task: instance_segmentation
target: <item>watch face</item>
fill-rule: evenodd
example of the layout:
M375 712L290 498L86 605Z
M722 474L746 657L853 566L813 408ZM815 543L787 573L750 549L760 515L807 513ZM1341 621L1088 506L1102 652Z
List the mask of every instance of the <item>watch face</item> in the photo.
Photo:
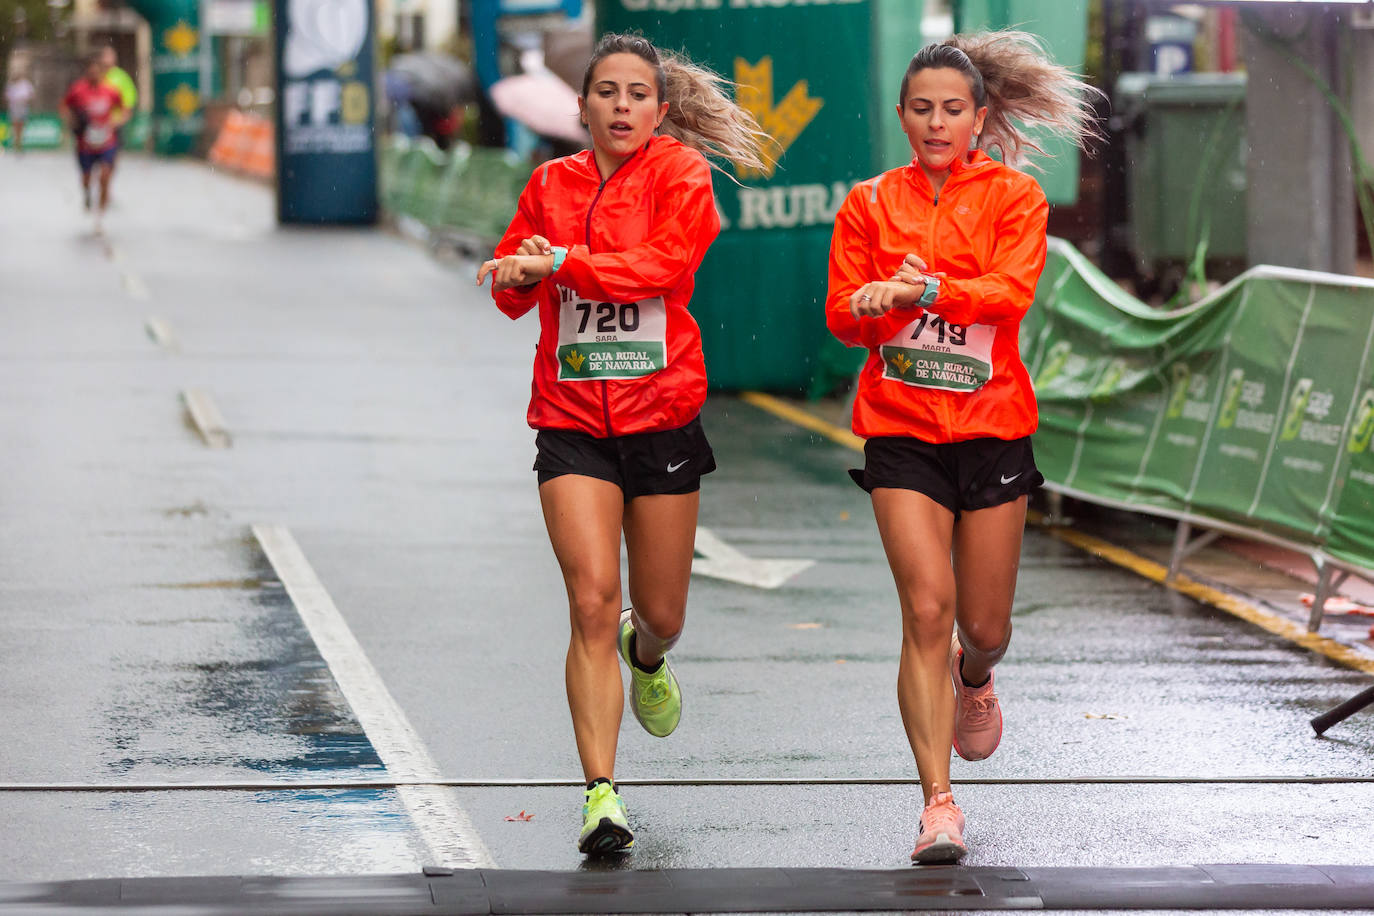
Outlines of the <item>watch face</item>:
M920 303L926 305L933 303L936 299L938 295L939 283L938 279L931 277L923 277L926 283L926 287L920 299Z

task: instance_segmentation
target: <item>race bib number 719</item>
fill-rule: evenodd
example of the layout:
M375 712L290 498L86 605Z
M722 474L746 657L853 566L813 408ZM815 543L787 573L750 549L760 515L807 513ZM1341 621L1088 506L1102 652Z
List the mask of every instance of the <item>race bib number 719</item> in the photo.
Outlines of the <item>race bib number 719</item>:
M662 370L666 365L666 307L662 297L626 303L598 302L585 299L571 290L560 286L559 343L557 352L560 381L570 381L637 378Z
M884 365L884 378L912 386L959 391L973 391L985 384L991 376L992 368L991 352L996 330L990 325L953 325L937 315L927 312L905 326L879 348Z

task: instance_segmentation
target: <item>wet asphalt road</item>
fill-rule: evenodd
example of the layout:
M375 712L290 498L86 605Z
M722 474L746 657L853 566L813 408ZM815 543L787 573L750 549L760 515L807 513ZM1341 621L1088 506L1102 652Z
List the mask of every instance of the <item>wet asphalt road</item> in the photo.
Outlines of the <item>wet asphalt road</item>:
M365 230L276 230L269 190L194 165L127 159L104 238L92 235L67 157L0 158L6 214L0 238L0 626L0 824L0 881L192 874L350 874L413 871L436 860L436 829L391 789L116 791L120 785L218 781L352 780L407 775L389 771L249 530L262 523L287 527L441 775L460 780L572 780L579 776L561 683L567 628L561 582L543 531L532 472L533 436L523 422L536 324L505 320L471 284L471 265L441 263L399 237ZM996 757L953 768L975 865L1153 865L1210 862L1368 864L1374 783L1302 783L1301 778L1374 776L1374 715L1358 716L1316 740L1306 720L1368 684L1365 678L1031 531L1026 540L1011 653L997 672L1008 725ZM674 656L686 697L683 726L666 742L648 737L627 716L617 774L625 780L773 779L771 786L628 785L624 792L641 842L623 867L794 866L899 867L906 863L920 802L915 785L805 785L807 779L914 778L893 694L899 633L895 597L865 497L843 474L858 456L728 396L714 397L704 415L721 470L706 480L700 523L749 556L817 561L777 591L694 578L687 633ZM577 788L514 785L450 790L475 831L463 841L502 868L576 869ZM212 450L186 421L180 391L207 391L221 412L233 446ZM1289 777L1293 782L1092 784L1096 777ZM92 792L17 791L80 782ZM150 318L173 335L160 344L147 331Z

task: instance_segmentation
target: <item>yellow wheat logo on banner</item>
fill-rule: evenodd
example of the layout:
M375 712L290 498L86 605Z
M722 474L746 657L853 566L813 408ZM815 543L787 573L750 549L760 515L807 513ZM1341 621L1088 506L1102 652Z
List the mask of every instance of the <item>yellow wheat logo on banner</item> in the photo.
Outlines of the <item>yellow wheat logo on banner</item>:
M198 32L185 21L179 21L174 28L165 30L163 34L163 42L166 48L178 57L186 57L197 47L199 40Z
M771 56L765 56L756 64L752 65L742 58L736 58L734 64L734 79L738 85L737 102L754 116L762 128L772 139L765 150L766 168L759 170L737 167L737 174L742 179L753 177L772 177L778 160L812 121L823 105L823 100L809 97L807 81L802 79L792 86L780 103L774 105L773 62Z
M178 85L176 89L166 94L165 99L166 107L180 118L188 118L195 113L200 106L200 94L185 83Z

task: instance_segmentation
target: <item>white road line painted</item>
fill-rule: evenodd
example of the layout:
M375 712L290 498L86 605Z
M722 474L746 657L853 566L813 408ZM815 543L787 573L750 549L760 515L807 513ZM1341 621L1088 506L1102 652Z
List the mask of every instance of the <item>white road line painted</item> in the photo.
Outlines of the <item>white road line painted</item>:
M149 291L137 274L131 271L121 271L122 284L126 292L133 300L146 301L151 298Z
M218 408L208 393L200 389L184 389L182 393L182 400L196 428L208 446L212 448L229 448L232 441Z
M289 531L281 526L254 525L252 531L295 606L340 689L387 770L399 780L411 780L429 785L398 785L397 792L436 861L427 864L466 868L494 867L494 861L467 816L448 789L434 784L441 776L438 768L405 714L386 687Z
M150 338L161 347L168 350L179 350L180 346L168 322L160 317L150 316L145 323L145 328Z
M133 299L145 301L151 298L148 289L139 276L129 265L121 249L107 239L104 242L105 252L109 260L114 264L120 273L121 283L126 293Z
M706 527L697 527L694 551L699 555L693 559L692 573L758 588L775 589L800 572L814 565L815 561L807 559L751 559L735 548L730 546Z

